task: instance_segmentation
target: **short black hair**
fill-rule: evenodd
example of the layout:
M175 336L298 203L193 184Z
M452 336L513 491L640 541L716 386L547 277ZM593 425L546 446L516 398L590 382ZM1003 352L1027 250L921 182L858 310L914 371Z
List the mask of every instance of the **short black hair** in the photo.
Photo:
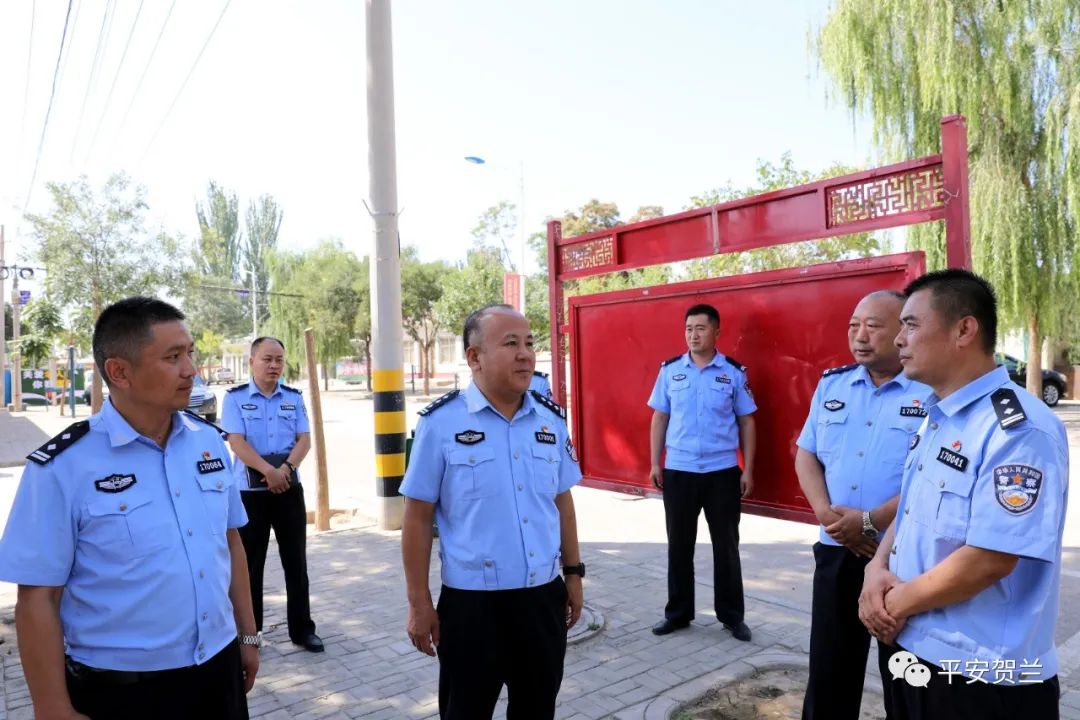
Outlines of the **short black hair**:
M713 324L719 327L720 321L719 313L715 307L711 305L702 303L691 306L686 312L684 317L684 321L695 315L706 315Z
M161 323L186 320L185 314L173 305L152 297L134 296L119 301L105 308L95 323L92 341L92 348L95 364L104 381L109 385L109 379L104 367L107 359L119 357L134 363L138 361L142 350L152 337L152 326Z
M472 340L478 334L480 321L491 311L496 309L513 311L515 309L511 305L500 303L485 306L474 311L468 315L464 323L462 337L463 335L463 348L465 352L473 345Z
M251 343L250 350L250 354L253 358L261 344L267 341L272 341L277 343L281 346L283 351L285 350L285 344L278 338L271 336L259 336Z
M908 284L903 293L909 297L916 292L930 290L932 307L950 322L955 322L966 316L973 316L979 324L983 350L988 354L993 354L996 346L997 326L997 302L995 293L989 282L971 271L960 269L946 269L925 274Z

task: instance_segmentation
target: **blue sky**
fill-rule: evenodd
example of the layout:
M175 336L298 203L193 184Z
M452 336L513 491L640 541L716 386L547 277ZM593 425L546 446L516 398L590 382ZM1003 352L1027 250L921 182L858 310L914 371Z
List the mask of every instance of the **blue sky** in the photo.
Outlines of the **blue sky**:
M682 1L549 0L545 2L398 0L393 6L401 240L418 247L423 258L462 259L478 214L500 200L518 201L519 168L524 167L526 227L533 233L545 219L594 198L616 202L627 218L642 204L660 204L670 213L682 210L690 196L727 182L749 183L759 158L773 160L790 150L798 166L818 171L836 161L862 167L874 163L868 126L827 98L826 82L807 50L808 32L825 18L830 4L824 0ZM211 178L239 192L243 203L265 192L275 196L286 213L279 242L285 248L306 248L322 237L338 237L359 254L367 254L372 234L363 201L367 194L364 3L359 0L232 0L183 93L176 94L228 0L185 0L176 4L151 63L151 50L168 12L171 0L145 0L136 24L139 0L116 0L96 75L91 72L106 0L74 0L71 34L30 203L31 210L43 208L45 180L68 180L84 172L95 182L120 169L147 187L153 223L191 238L198 234L193 207ZM22 0L0 4L0 91L6 109L0 115L0 220L17 230L28 191L67 5L66 0ZM465 155L484 156L487 166L468 165Z

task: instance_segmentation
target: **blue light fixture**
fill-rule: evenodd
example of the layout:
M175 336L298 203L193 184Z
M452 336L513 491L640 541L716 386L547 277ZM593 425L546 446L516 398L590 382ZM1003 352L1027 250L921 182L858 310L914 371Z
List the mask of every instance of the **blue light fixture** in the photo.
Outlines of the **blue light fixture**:
M485 164L487 162L483 158L475 156L466 156L464 159L468 162L479 165Z

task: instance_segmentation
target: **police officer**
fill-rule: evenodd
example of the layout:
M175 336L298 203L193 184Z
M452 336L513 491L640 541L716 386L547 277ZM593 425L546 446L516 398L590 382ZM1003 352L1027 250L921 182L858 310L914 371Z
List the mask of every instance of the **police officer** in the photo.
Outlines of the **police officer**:
M509 689L508 718L552 719L563 672L567 631L579 618L583 601L582 579L586 568L580 559L573 499L569 490L582 478L561 408L537 392L527 392L535 362L532 335L525 317L505 304L481 308L466 319L463 335L466 355L474 380L464 391L447 393L423 410L401 492L406 497L402 546L409 604L407 630L414 647L431 656L437 651L440 664L439 693L440 717L451 720L477 720L491 717L503 684ZM428 581L434 515L439 520L442 585L437 609L433 606Z
M261 632L263 621L263 576L271 527L276 538L286 585L288 630L291 641L312 652L324 652L324 644L315 631L315 625L311 618L306 555L306 505L297 469L310 450L310 428L300 390L278 383L285 365L283 342L273 337L259 337L253 341L250 351L251 381L227 391L223 407L222 424L236 458L235 475L250 522L240 531L248 558L251 592L256 624Z
M738 543L741 499L752 492L756 438L753 414L757 410L743 365L715 350L719 329L719 314L713 306L699 303L685 312L685 336L689 352L663 362L648 404L654 411L650 431L651 481L663 494L668 536L668 601L663 619L652 627L653 634L664 635L688 626L694 615L694 557L698 516L704 508L712 542L714 571L714 606L717 618L738 640L749 641L752 633L744 621L744 599ZM736 452L742 446L745 467L740 472ZM661 466L661 452L667 453Z
M530 383L529 390L537 392L545 397L549 399L554 399L549 380L548 374L540 371L534 371L533 376Z
M193 342L179 310L154 298L132 297L107 307L96 322L92 344L96 366L111 392L100 413L72 425L30 455L0 545L0 579L18 584L16 627L22 664L37 718L248 718L245 692L252 687L258 667L259 640L252 615L243 549L236 529L247 520L232 476L228 451L216 427L180 410L187 406L195 374Z
M825 371L814 394L808 416L797 442L795 466L801 487L821 525L820 540L813 547L815 562L808 686L802 710L803 720L859 720L870 637L857 613L865 566L876 550L879 533L893 521L898 501L903 464L910 441L926 413L923 403L932 390L904 376L894 341L899 331L903 294L893 291L878 291L863 298L855 307L848 325L848 343L856 363ZM878 653L883 678L889 678L886 653Z
M993 355L997 328L996 301L989 283L965 270L946 270L925 275L908 285L897 342L906 375L933 388L927 412L906 460L898 514L867 569L859 614L871 632L898 651L888 662L900 677L892 680L891 714L899 720L1058 718L1058 662L1053 637L1058 608L1061 548L1067 496L1068 448L1064 425L1043 403L1009 380L1006 369L995 366Z

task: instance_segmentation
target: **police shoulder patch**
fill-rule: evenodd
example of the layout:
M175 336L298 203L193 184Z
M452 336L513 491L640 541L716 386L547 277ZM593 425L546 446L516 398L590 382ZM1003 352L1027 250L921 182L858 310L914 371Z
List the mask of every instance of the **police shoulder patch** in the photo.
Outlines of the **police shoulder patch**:
M1026 421L1026 416L1015 392L1009 388L1001 387L990 396L1001 429L1008 429Z
M234 393L243 390L248 389L250 383L245 383L229 389L225 392L230 393Z
M298 394L302 394L302 390L288 386L283 384L279 386L284 390L287 390Z
M71 425L59 434L28 455L27 459L41 465L45 465L54 458L88 433L90 428L89 420L82 420Z
M418 414L422 416L427 416L451 400L455 398L460 394L460 390L454 390L443 395L436 399L422 410L418 411Z
M827 369L822 373L822 377L826 377L837 374L843 373L859 367L857 363L838 367Z
M1043 474L1041 470L1027 465L1017 464L995 466L993 473L993 489L998 504L1011 515L1023 515L1033 509L1040 495L1043 483Z
M535 400L565 420L566 416L565 409L544 395L534 390L529 390Z
M185 408L182 412L189 417L213 428L222 438L227 438L228 435L223 428L216 424L197 414L186 409Z
M664 367L673 363L681 359L684 355L678 355L668 359L661 362L661 367Z
M725 356L726 362L739 370L745 372L746 369L745 366L735 359L729 356Z
M534 370L533 375L536 376L544 378L548 378L549 376L548 374L543 372Z

